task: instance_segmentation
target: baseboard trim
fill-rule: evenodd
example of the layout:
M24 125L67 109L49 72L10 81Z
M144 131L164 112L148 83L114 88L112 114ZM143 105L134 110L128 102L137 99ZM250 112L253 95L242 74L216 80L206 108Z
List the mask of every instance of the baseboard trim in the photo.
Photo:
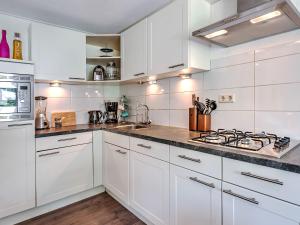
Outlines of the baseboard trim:
M66 206L85 199L101 193L105 192L105 190L104 186L100 186L95 188L73 195L68 197L48 204L39 207L33 208L17 214L0 219L0 225L13 225L21 222L41 215L52 211Z

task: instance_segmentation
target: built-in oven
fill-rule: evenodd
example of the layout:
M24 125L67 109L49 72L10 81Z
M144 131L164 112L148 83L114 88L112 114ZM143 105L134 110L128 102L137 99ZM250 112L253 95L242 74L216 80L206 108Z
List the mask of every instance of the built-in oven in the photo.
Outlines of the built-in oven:
M0 73L0 121L12 121L27 120L31 120L34 118L33 101L33 91L34 79L33 75L21 74L12 74Z

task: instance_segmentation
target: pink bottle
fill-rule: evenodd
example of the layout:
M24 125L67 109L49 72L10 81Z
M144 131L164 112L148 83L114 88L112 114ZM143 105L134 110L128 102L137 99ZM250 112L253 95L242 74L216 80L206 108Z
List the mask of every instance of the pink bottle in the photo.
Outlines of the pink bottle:
M5 58L10 58L10 51L8 43L6 37L6 30L2 30L2 39L0 45L0 57Z

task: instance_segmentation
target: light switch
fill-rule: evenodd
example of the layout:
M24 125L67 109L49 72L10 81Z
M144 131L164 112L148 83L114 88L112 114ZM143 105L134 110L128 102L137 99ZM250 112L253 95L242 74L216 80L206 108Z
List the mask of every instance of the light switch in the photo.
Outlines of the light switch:
M233 94L228 94L226 95L219 95L219 103L234 103L235 101L235 95Z

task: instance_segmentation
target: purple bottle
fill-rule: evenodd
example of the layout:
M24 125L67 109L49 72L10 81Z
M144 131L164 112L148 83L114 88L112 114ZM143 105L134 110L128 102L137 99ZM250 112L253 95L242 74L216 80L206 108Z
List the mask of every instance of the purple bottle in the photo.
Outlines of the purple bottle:
M2 30L2 39L0 45L0 57L5 58L10 58L10 51L8 43L6 37L6 30Z

